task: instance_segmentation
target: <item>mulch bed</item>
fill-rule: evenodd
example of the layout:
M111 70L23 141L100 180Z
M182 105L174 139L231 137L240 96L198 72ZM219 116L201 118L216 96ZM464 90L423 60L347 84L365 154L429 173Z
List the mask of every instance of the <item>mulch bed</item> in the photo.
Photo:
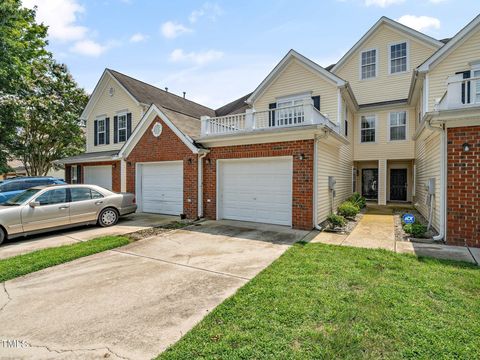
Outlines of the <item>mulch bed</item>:
M354 217L356 218L346 218L347 222L345 226L341 228L339 228L331 229L327 220L326 220L319 224L324 230L322 231L328 232L332 232L342 234L346 234L346 235L350 234L357 225L364 215L366 211L366 207L362 209L361 209L359 213Z
M192 224L194 221L186 220L179 221L173 221L169 223L157 226L147 229L137 231L126 235L131 241L136 241L154 236L160 235L169 232L173 230L180 229L187 226Z
M426 226L428 225L428 220L415 209L394 209L394 215L395 237L396 241L424 242L430 243L434 243L433 237L439 234L432 228L425 233L424 238L415 238L408 234L403 230L402 221L402 217L405 213L409 213L415 216L416 221Z

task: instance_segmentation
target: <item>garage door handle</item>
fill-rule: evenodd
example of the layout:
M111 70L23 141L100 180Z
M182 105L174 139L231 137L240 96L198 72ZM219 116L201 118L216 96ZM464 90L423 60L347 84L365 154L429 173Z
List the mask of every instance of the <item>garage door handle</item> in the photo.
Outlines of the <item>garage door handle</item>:
M96 201L95 204L98 205L103 204L103 201Z

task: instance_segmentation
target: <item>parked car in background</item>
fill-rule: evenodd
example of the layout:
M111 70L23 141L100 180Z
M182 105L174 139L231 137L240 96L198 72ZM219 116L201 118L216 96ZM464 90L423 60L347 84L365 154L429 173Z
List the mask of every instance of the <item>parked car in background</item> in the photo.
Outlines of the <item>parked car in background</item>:
M137 210L134 193L115 193L95 185L51 185L30 188L8 200L0 206L0 244L7 238L13 238L58 229L82 225L97 224L103 227L111 226L116 224L120 216L131 214Z
M67 184L63 180L56 178L46 176L48 177L18 177L4 180L0 182L0 204L3 203L14 196L30 188L37 186L49 185L56 184Z

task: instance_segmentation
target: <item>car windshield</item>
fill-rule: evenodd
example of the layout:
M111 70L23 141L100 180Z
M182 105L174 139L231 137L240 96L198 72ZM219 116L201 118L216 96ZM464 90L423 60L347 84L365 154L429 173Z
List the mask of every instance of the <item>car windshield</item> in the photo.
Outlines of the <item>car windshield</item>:
M1 205L3 205L12 206L21 204L32 197L33 196L41 190L39 189L29 189L11 198Z

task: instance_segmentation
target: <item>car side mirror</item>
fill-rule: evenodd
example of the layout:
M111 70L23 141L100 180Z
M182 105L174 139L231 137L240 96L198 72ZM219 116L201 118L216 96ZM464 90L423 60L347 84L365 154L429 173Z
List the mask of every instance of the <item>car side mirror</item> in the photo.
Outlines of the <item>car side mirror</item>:
M29 204L30 207L34 208L41 205L40 204L38 201L31 201Z

